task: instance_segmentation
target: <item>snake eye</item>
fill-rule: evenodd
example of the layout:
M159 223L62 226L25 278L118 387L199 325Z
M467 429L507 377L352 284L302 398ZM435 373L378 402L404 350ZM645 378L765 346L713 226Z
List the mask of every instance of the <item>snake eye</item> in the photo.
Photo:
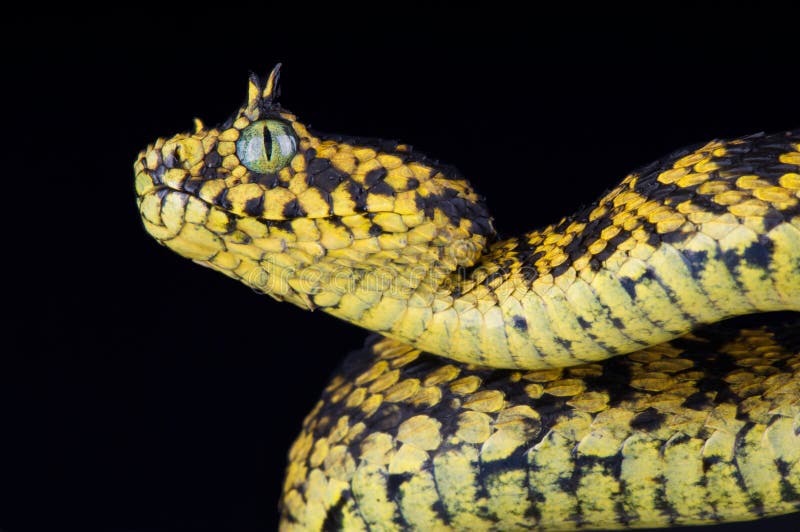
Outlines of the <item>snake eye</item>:
M242 164L250 170L259 173L274 173L285 167L296 153L297 149L297 142L290 125L284 122L276 120L260 120L249 125L242 131L236 146L237 155Z

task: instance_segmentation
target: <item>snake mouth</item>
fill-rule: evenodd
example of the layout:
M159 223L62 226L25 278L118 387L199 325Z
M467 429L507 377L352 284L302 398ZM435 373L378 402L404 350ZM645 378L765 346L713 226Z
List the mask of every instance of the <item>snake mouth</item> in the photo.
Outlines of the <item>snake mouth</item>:
M181 190L177 190L165 184L158 184L147 188L137 199L137 204L145 230L156 240L179 254L198 261L209 261L220 253L228 251L229 233L236 222L229 214L200 198Z

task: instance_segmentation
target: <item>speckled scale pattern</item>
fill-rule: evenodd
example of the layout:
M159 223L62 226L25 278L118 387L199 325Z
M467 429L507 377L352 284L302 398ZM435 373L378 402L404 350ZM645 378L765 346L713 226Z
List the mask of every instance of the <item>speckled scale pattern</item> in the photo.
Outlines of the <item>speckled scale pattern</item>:
M796 253L800 235L800 131L769 135L758 135L730 141L714 141L693 149L685 149L633 173L591 206L545 229L493 243L475 265L469 268L450 296L460 308L487 306L489 300L502 314L502 331L495 331L494 352L474 359L457 350L465 345L475 353L492 331L486 326L473 343L462 342L449 352L453 358L504 367L529 367L567 365L596 360L676 337L699 325L742 313L800 308L800 269L790 257Z
M221 126L159 140L142 152L135 165L137 194L145 227L155 238L173 250L281 300L325 312L435 354L465 362L508 368L546 368L596 361L677 337L697 326L744 313L800 309L800 267L790 258L800 243L800 131L712 142L674 154L631 174L592 206L550 227L515 238L499 239L483 200L456 170L418 153L405 144L313 133L289 111L256 98ZM269 175L251 171L238 158L236 143L247 127L259 120L279 120L296 135L298 150L283 168Z
M800 510L800 317L784 315L771 318L772 326L760 326L747 318L701 330L688 337L594 364L536 371L499 370L450 362L390 340L375 338L363 349L349 356L303 424L302 432L291 449L282 505L282 530L318 530L341 526L350 530L446 530L565 530L575 527L598 529L708 523Z
M570 265L586 263L592 271L597 271L619 246L632 245L637 239L657 247L661 240L671 243L681 242L697 232L697 226L716 216L730 215L750 219L745 221L763 232L800 214L800 203L790 187L784 187L780 180L789 181L797 169L797 163L789 164L793 159L787 155L781 162L781 156L791 149L790 139L798 141L797 134L770 136L760 134L727 143L716 141L691 149L682 149L665 158L633 172L615 189L584 210L543 231L532 232L520 238L515 249L521 262L536 266L533 276L549 273L555 277L560 276ZM552 248L540 245L547 239L564 253L566 260L541 260ZM568 239L567 245L558 243Z
M329 313L383 335L347 360L307 418L290 454L281 507L283 530L351 529L558 530L617 528L743 520L798 510L800 502L800 346L798 317L764 314L759 325L751 315L773 311L800 311L800 130L709 142L685 149L632 173L588 208L549 227L509 239L498 236L483 199L457 171L402 144L313 132L276 102L277 68L263 84L251 77L246 103L225 123L157 140L140 153L134 164L137 203L146 231L171 250L280 300ZM243 132L262 119L282 122L275 131L291 131L296 148L273 174L255 172L239 158L237 143ZM735 325L711 323L746 314Z

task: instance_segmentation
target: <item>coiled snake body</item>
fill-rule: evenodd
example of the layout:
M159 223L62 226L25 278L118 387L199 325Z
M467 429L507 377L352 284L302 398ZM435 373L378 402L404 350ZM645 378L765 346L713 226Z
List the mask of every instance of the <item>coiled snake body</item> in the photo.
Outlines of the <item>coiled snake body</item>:
M800 510L800 319L793 313L769 314L718 323L728 317L782 310L800 311L800 131L712 142L676 153L635 172L590 207L543 230L508 239L497 237L483 200L457 172L398 143L315 134L275 103L277 67L263 85L252 76L247 103L225 124L157 140L135 160L137 202L147 232L174 251L279 299L330 313L381 334L349 356L308 417L290 452L281 505L281 525L284 530L523 529L557 530L638 527L742 520Z

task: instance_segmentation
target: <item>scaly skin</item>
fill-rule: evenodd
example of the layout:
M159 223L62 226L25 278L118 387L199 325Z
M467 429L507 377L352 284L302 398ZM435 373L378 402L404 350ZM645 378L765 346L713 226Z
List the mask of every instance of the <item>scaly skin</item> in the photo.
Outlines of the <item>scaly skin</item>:
M685 338L598 363L536 371L496 370L449 362L386 338L350 355L303 424L303 430L290 451L282 507L282 530L365 530L557 530L653 527L745 520L800 510L800 414L800 317L772 318L773 327L723 325Z
M284 528L316 529L336 523L354 528L595 528L738 520L797 510L800 478L798 339L778 329L741 328L707 344L673 340L700 326L732 316L777 310L800 310L800 131L709 143L674 154L632 174L592 206L548 228L500 241L481 198L455 170L414 152L406 145L314 134L274 102L277 68L263 88L252 78L247 103L226 124L160 140L139 155L134 166L139 207L147 232L169 248L272 296L311 309L317 308L389 337L352 356L309 417L291 453L282 506ZM537 371L496 371L463 364ZM460 362L437 359L419 351L445 356Z

